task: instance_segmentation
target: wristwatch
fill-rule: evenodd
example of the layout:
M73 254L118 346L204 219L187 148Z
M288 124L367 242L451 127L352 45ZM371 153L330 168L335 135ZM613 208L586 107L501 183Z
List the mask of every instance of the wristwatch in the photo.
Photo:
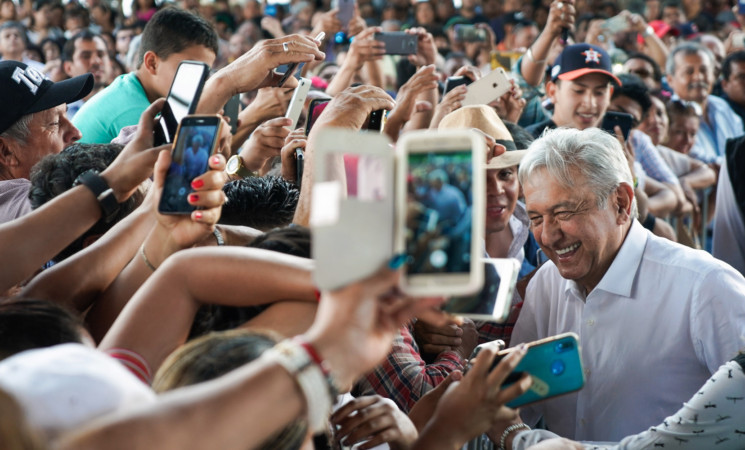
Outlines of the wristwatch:
M117 201L113 191L105 180L100 175L98 171L93 169L84 172L77 177L73 183L73 187L77 186L82 184L92 191L97 200L102 211L103 219L107 224L111 221L119 210L120 205Z
M238 154L231 157L227 162L225 171L228 175L233 176L237 176L241 178L256 177L260 176L256 172L252 171L245 167L242 157Z

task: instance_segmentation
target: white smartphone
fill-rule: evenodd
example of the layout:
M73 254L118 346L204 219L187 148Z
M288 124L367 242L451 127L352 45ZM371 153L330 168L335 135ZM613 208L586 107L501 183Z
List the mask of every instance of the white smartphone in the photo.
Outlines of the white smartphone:
M403 291L413 296L442 295L468 295L477 292L483 286L483 257L485 173L484 167L485 147L483 136L471 130L428 130L406 133L397 143L396 225L396 252L406 254L405 274L400 285Z
M482 289L476 295L453 297L442 306L444 311L454 315L471 318L475 320L488 321L502 323L508 319L511 309L513 295L520 267L518 260L511 258L503 258L497 259L485 258L483 260L484 281Z
M285 117L291 119L292 123L289 128L291 130L295 129L299 118L302 112L305 100L311 87L311 81L306 78L300 78L298 81L298 85L295 89L287 110Z
M510 90L511 86L509 78L503 68L498 67L482 78L468 85L464 100L462 102L462 106L487 104L499 98Z

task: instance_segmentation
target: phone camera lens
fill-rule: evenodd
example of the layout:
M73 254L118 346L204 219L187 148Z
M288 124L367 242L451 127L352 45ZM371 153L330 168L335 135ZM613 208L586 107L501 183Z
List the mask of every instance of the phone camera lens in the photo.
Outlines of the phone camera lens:
M560 360L556 360L552 362L551 367L551 371L553 375L558 376L562 374L564 372L565 368L565 364Z
M570 342L560 342L555 345L555 352L558 353L562 353L570 350L573 348L573 344Z

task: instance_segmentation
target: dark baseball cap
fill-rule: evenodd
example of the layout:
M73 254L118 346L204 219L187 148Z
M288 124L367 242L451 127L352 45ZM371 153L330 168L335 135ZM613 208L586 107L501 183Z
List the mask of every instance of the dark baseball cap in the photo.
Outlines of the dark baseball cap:
M73 78L55 83L45 77L38 71L21 62L9 61L0 61L0 96L3 100L4 105L0 113L0 133L4 132L25 115L50 109L63 104L74 102L88 95L93 87L94 79L92 74L81 75Z
M623 84L612 72L611 63L611 59L608 53L601 47L589 44L581 43L567 46L556 59L551 71L551 80L574 80L584 75L592 73L601 73L606 75L619 85Z

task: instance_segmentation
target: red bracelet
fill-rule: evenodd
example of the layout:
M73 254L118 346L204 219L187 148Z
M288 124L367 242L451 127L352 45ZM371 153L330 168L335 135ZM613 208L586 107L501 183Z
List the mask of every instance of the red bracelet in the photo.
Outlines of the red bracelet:
M304 349L310 358L321 370L327 382L330 395L334 398L339 395L340 390L336 381L328 365L311 343L301 336L296 336L292 341Z

